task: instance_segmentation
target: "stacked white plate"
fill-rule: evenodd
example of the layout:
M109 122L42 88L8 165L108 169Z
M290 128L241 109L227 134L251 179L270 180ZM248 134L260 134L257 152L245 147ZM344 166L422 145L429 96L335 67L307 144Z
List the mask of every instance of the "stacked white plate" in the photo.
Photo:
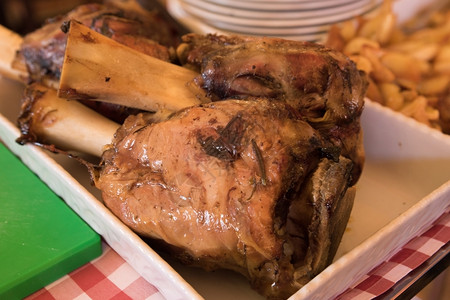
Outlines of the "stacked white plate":
M264 36L274 36L296 40L318 41L323 39L331 25L354 17L370 13L377 9L383 1L379 0L252 0L167 0L167 9L172 15L193 32L204 33L237 34Z

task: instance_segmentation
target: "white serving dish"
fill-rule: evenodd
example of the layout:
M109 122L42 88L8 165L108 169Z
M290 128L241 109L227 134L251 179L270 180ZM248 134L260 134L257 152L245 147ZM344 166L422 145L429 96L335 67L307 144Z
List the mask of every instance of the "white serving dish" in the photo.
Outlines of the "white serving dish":
M283 1L265 0L249 0L245 1L239 0L200 0L200 2L206 2L214 4L219 6L226 7L236 8L248 10L282 11L285 10L289 11L296 10L314 9L325 8L347 4L356 1L354 0L325 0L320 1L300 0ZM359 2L369 2L372 0L359 0Z
M291 299L327 299L335 297L392 254L409 240L423 231L450 206L450 136L445 135L371 102L367 102L362 121L364 130L367 161L361 179L358 183L354 209L336 257L335 262L294 295ZM263 299L250 288L244 277L228 271L220 271L209 273L196 269L182 266L168 258L163 259L136 235L119 221L101 202L99 192L90 185L86 170L75 161L62 156L52 155L34 146L21 146L14 142L20 133L15 125L23 85L0 78L0 139L19 157L70 206L146 279L158 288L167 299Z
M317 41L322 39L331 25L359 15L365 15L371 12L380 5L381 0L337 1L331 3L327 1L317 2L306 1L300 2L272 2L252 3L222 0L224 1L217 1L171 0L167 0L166 5L170 14L181 23L192 31L200 33L235 34L271 36L282 37L297 40Z
M229 7L225 5L219 5L211 3L208 1L200 2L197 0L181 0L181 1L187 9L191 7L197 9L199 18L205 14L209 14L213 20L218 17L226 17L227 22L234 23L249 19L249 23L257 27L258 23L254 23L254 20L258 20L262 22L265 20L272 20L280 22L287 20L289 25L294 26L296 21L304 19L310 19L310 24L323 23L325 19L319 19L322 17L329 17L342 14L342 20L358 13L358 9L368 10L368 8L372 8L373 6L360 1L354 2L344 5L335 5L318 9L306 7L302 7L298 9L292 9L280 10L280 9L264 11L258 4L253 10L247 9ZM311 23L311 21L315 21L315 23ZM276 23L274 24L281 26Z

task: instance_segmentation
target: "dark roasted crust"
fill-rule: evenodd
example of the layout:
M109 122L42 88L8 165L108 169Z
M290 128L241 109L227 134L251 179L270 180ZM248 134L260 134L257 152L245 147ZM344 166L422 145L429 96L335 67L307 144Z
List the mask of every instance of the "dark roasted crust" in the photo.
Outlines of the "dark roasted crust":
M352 176L352 186L359 179L364 163L364 154L361 129L359 121L364 105L364 98L367 87L366 75L358 70L352 61L339 52L315 43L291 41L277 38L258 38L254 37L188 34L183 37L183 42L176 51L185 67L197 70L201 74L196 82L205 89L214 101L231 98L238 99L265 98L286 103L314 128L333 143L336 148L341 150L342 155L354 161L355 165Z
M446 134L450 134L450 86L446 94L441 96L436 106L439 111L439 124L442 128L442 132Z
M44 95L46 91L42 89L38 89L36 85L30 85L26 87L22 101L21 107L20 114L17 120L17 124L20 130L21 134L16 141L20 144L43 142L39 137L39 134L35 133L33 124L34 120L33 115L33 110L32 110L34 103L40 99Z
M118 124L122 124L127 117L140 113L142 110L137 109L116 104L98 101L82 100L78 100L83 104L88 107L100 113L104 116L118 123Z

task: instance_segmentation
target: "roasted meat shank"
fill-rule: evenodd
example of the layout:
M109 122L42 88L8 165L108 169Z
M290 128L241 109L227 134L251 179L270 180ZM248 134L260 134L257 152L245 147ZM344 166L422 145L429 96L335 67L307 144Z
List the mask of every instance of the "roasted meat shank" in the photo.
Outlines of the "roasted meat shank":
M130 117L116 134L110 149L105 151L96 185L101 191L106 205L126 224L139 234L165 243L173 254L186 263L209 269L224 268L233 269L247 276L252 286L267 298L280 299L287 298L325 268L333 259L351 213L354 196L354 185L360 176L364 160L360 121L366 84L365 77L348 58L334 51L315 44L265 38L206 36L191 34L184 38L185 43L178 48L178 55L184 66L200 73L194 82L206 90L213 102L185 108L160 123L147 122L145 114Z
M16 53L14 59L1 56L0 61L0 70L4 73L12 73L10 77L19 78L26 83L39 82L58 89L66 49L69 25L71 20L75 20L91 29L91 30L108 38L120 45L124 45L135 50L143 56L149 56L165 62L174 62L176 57L174 48L180 43L180 37L185 31L181 26L166 16L160 7L155 7L150 11L142 8L136 0L105 0L103 4L95 3L81 5L64 15L56 16L50 19L41 27L23 37L15 36L6 29L0 28L0 37L6 35L8 47L12 46L12 50L8 48L8 52ZM81 97L77 100L101 113L114 121L121 123L129 115L139 112L137 108L98 101L86 101ZM13 60L12 66L2 67L4 59L8 64ZM107 56L105 51L102 55ZM122 63L122 67L127 65Z
M342 156L334 160L327 158L328 142L285 103L269 101L265 99L247 100L227 100L184 109L164 122L149 124L143 115L129 118L117 133L110 148L103 155L101 172L95 185L101 190L104 203L126 224L140 235L164 241L178 258L189 264L198 265L207 269L226 268L235 270L247 276L253 287L269 298L287 298L330 263L347 223L353 202L353 190L348 190L353 163Z

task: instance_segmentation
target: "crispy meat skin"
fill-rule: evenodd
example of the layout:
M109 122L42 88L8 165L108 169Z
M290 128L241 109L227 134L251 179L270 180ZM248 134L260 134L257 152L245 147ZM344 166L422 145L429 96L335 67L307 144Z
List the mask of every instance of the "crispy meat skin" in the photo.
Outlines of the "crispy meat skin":
M226 36L190 34L183 36L183 43L177 51L181 61L185 66L198 70L201 74L197 82L218 100L231 98L244 99L255 97L264 97L278 101L284 101L297 110L312 127L320 131L323 136L333 141L334 146L341 150L343 155L356 163L353 174L353 184L358 179L362 169L364 158L359 120L362 111L367 83L365 76L358 71L354 63L341 53L315 43L292 41L274 38L259 38L240 36Z
M162 240L177 249L176 253L183 261L209 269L226 268L241 272L249 278L254 288L271 298L286 298L330 263L349 216L339 212L344 207L347 214L351 211L352 197L345 198L353 163L343 157L335 162L324 157L328 144L308 123L301 119L284 103L259 100L231 100L216 102L184 110L164 122L149 124L144 114L128 118L103 156L102 167L96 186L100 189L105 203L118 217L140 235ZM326 188L323 179L330 183ZM327 224L328 219L337 220ZM337 234L328 235L336 229Z

